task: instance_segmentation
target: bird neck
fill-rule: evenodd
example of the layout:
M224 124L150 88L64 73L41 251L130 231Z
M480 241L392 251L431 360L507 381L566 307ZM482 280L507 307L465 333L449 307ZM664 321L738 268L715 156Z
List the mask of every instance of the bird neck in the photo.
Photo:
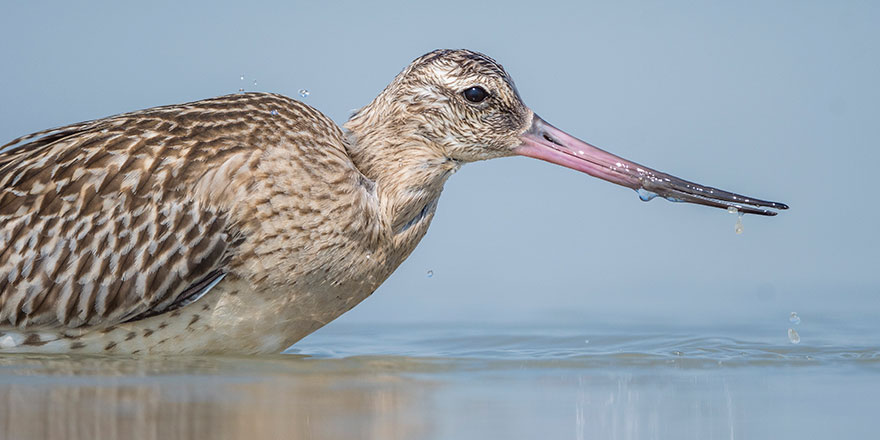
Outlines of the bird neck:
M446 179L460 167L460 163L445 156L439 148L416 135L417 131L407 121L391 120L382 121L369 117L369 107L344 124L348 132L347 147L353 162L363 175L376 183L376 192L382 212L395 235L415 233L421 236L429 224Z

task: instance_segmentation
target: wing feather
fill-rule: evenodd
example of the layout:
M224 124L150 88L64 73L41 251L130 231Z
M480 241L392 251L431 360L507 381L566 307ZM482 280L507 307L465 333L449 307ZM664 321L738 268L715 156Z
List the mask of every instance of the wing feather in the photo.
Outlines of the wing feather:
M236 172L252 163L249 159L258 152L254 144L255 132L268 133L277 130L270 112L293 101L278 95L234 95L175 106L160 107L53 129L24 136L0 147L0 326L44 328L102 327L161 313L182 306L217 283L228 271L227 265L242 237L227 204L199 197L198 188L217 185L216 169ZM211 185L199 185L200 177L211 174Z

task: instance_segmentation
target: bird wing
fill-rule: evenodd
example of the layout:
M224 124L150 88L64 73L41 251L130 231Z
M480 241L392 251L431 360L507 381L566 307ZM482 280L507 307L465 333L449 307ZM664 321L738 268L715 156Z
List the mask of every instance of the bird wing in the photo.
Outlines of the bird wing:
M230 176L248 165L255 149L247 147L257 129L242 129L260 124L245 120L241 99L234 96L151 109L49 130L20 138L0 148L0 326L39 328L101 327L162 313L192 302L226 274L226 263L243 237L221 203L199 195L199 189L214 196Z

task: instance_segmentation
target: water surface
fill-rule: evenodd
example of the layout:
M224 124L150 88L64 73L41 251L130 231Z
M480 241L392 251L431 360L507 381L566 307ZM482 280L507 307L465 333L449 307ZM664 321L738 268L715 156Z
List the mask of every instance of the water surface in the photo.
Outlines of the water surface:
M160 357L146 358L12 355L0 357L0 433L4 439L30 439L323 438L609 438L744 439L767 438L866 438L875 435L875 419L880 410L880 346L864 328L831 325L806 327L799 345L788 342L787 323L763 327L710 328L639 326L477 326L413 324L390 326L358 324L328 326L281 355L256 357Z

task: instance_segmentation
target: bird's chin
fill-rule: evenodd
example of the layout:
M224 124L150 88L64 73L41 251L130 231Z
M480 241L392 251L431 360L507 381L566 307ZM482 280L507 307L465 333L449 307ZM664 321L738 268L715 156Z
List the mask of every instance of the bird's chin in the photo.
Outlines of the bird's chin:
M539 159L579 171L638 191L644 201L659 196L672 201L692 203L727 209L736 208L739 212L772 216L778 212L761 208L789 209L785 204L757 199L690 182L627 160L598 148L572 136L546 122L537 115L533 115L531 126L520 136L521 144L512 150L516 154Z

